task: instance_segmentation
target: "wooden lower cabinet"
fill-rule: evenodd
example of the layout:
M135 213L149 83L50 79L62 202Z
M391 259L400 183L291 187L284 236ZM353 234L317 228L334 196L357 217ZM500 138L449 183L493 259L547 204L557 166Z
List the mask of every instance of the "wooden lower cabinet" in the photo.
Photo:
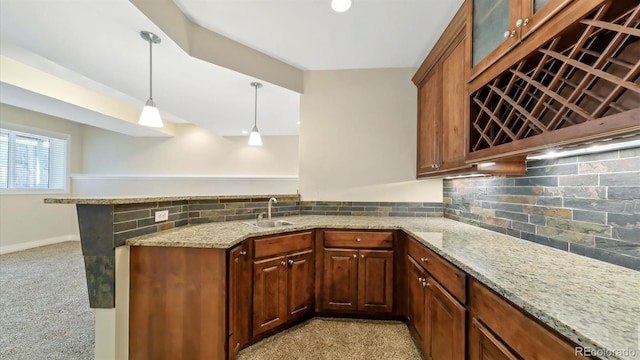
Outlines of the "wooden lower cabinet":
M249 311L251 306L251 282L248 280L251 276L251 269L248 252L248 245L243 243L229 251L229 270L228 281L229 301L228 305L229 327L229 359L234 359L239 350L249 341L250 319Z
M311 249L300 253L254 261L253 268L253 336L256 336L309 313L313 308L313 254Z
M465 360L466 328L466 308L461 304L416 261L411 256L407 256L407 286L408 292L407 303L407 321L414 333L417 341L427 359L438 360Z
M377 313L382 312L393 312L393 250L338 249L324 249L324 264L322 276L322 311L352 311Z
M469 360L518 360L518 358L499 340L484 326L476 319L472 319L469 329Z
M411 257L407 255L407 289L408 293L407 300L408 301L406 318L409 325L413 329L416 339L420 345L424 350L424 343L426 328L426 321L427 295L426 282L427 274L422 267L418 265L416 261Z
M465 360L466 328L466 308L462 305L451 295L434 279L430 277L427 280L426 329L425 352L428 358L434 360Z
M228 339L227 320L227 249L215 249L171 247L135 246L131 248L130 259L129 355L129 359L168 359L225 359Z
M510 359L514 358L523 359L549 360L564 359L587 359L575 353L575 346L563 337L540 323L517 307L511 304L505 299L476 280L473 280L469 286L470 332L469 355L470 360L489 359Z

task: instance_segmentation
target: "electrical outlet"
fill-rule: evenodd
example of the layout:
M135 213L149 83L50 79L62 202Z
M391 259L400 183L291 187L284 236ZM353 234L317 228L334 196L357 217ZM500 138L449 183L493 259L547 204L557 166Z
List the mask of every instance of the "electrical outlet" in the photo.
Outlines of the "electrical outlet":
M168 216L169 212L168 210L162 210L160 211L156 211L155 214L155 222L165 221L168 220Z

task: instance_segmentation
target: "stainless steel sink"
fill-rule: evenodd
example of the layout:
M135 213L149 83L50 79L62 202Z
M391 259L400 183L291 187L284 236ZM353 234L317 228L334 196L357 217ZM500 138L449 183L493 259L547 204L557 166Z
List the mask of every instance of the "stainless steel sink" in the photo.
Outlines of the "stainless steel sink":
M245 222L245 224L261 228L274 228L278 227L294 225L295 223L289 221L283 220L272 220L267 219L259 222Z

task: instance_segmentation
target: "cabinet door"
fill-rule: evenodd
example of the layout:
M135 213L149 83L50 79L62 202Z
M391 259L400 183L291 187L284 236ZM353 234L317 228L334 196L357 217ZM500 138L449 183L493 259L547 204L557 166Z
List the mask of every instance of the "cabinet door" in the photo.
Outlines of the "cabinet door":
M463 38L453 49L443 61L442 66L442 134L441 169L452 168L464 166L464 160L468 150L468 141L469 135L467 127L469 122L467 114L469 109L465 86L467 77L466 72L465 40Z
M418 175L438 170L434 167L439 163L439 155L438 151L440 140L440 121L442 101L441 100L442 88L441 71L440 66L436 65L418 89L419 104L418 105L418 134L417 173Z
M425 335L425 316L426 294L426 285L423 280L426 280L427 274L422 268L412 257L408 256L407 269L407 277L408 296L407 313L408 323L413 329L419 342L424 345Z
M287 268L286 257L283 256L254 262L253 268L254 272L253 303L253 337L286 322L287 318L287 290L286 278Z
M494 62L508 51L513 46L517 43L519 35L514 23L520 16L521 12L521 0L469 0L467 14L470 21L471 58L473 67L480 69L485 68Z
M349 249L324 249L324 266L322 288L323 310L334 310L353 311L357 309L358 273L358 267L357 250Z
M313 254L310 250L305 252L287 256L288 269L287 272L287 308L288 320L302 316L310 312L313 308L314 271L313 260Z
M245 245L241 245L229 251L229 346L229 359L234 359L237 352L249 341L249 314L251 283L249 277L247 262L248 257Z
M574 0L523 0L521 18L521 38L523 39L530 34Z
M469 330L469 360L517 360L517 357L494 336L478 321L474 318L471 322Z
M393 250L359 250L358 269L358 310L372 312L393 312Z
M436 360L465 360L465 348L466 338L465 333L466 309L454 298L436 281L430 276L427 281L427 304L426 325L428 337L428 343L425 347L425 351L429 359Z

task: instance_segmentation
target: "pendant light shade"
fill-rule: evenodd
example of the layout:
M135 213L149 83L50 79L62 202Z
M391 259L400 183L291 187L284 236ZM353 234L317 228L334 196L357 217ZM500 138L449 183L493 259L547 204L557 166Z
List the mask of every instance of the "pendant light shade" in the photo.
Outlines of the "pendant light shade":
M259 131L257 127L257 92L258 88L262 87L262 84L257 82L253 82L252 81L251 86L255 87L255 101L254 122L254 126L252 130L249 138L248 145L255 146L262 146L262 142L261 137Z
M150 96L145 105L140 116L138 123L143 126L159 128L164 126L161 116L153 100L152 93L152 45L161 42L161 39L156 35L150 32L145 31L141 31L140 36L145 40L149 42L150 64L149 68L150 70L149 80Z

